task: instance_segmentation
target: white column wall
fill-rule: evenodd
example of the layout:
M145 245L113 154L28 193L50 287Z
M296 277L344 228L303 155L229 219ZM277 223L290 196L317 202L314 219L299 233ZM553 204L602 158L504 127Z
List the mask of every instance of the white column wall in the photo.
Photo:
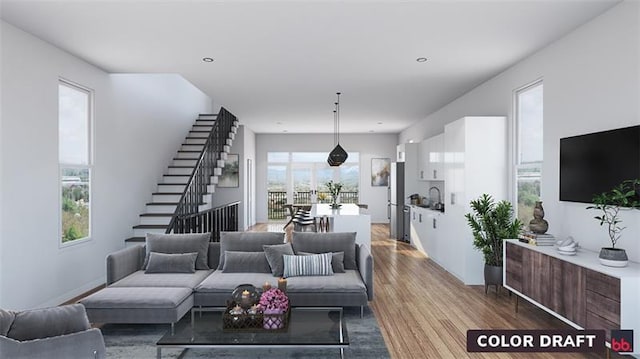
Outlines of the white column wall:
M124 247L124 239L132 235L131 226L137 223L139 215L155 189L155 185L199 112L210 112L212 100L181 77L174 75L111 75L5 22L1 22L2 36L1 53L2 121L0 161L0 181L2 200L0 204L0 247L0 308L19 309L56 305L105 282L105 258L108 253ZM58 107L58 80L60 76L95 90L94 139L94 163L92 185L92 240L61 248L59 228Z
M397 136L393 134L341 134L340 139L341 145L348 152L359 152L360 158L360 202L368 204L372 223L388 223L387 210L387 187L372 187L370 182L371 174L371 158L388 158L394 161L396 154L396 146ZM267 152L291 152L295 151L308 152L329 152L333 147L333 134L256 134L256 169L255 173L256 183L256 222L267 222Z
M609 244L607 232L594 218L595 212L586 210L586 204L559 202L559 140L564 137L640 124L640 3L633 1L625 1L567 35L457 99L400 133L398 140L403 143L411 139L418 141L442 132L445 124L465 116L508 115L513 126L512 102L514 90L539 78L544 79L544 159L541 195L551 234L563 237L571 235L584 247L596 251ZM626 249L631 260L640 262L640 210L622 214L623 223L626 227L619 245Z

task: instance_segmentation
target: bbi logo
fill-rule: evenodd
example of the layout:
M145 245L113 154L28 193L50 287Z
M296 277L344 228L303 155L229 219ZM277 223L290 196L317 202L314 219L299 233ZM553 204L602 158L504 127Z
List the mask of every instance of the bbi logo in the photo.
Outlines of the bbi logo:
M611 330L611 349L615 352L633 352L633 330Z

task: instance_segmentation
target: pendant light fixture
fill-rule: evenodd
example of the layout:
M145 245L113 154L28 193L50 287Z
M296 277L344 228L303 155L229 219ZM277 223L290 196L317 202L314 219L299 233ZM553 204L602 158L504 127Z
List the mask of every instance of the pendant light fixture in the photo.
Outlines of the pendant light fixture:
M329 153L327 161L330 166L339 166L347 160L348 156L347 152L340 146L339 139L339 132L340 110L340 92L337 92L337 102L335 102L334 119L334 144L335 146L331 152Z

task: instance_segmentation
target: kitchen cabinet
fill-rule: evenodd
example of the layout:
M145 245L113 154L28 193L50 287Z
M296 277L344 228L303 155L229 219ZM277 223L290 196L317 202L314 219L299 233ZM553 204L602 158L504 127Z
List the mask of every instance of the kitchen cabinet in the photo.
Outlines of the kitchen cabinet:
M446 211L442 216L440 230L435 251L432 256L434 260L465 283L469 285L483 284L483 268L484 264L482 253L473 247L473 239L471 231L464 216L471 211L469 202L484 193L491 195L496 201L507 199L507 182L508 178L507 155L507 125L505 117L484 117L464 117L445 126L444 139L444 200Z
M411 206L411 244L430 258L433 258L436 254L438 250L439 237L441 212L416 206Z
M444 134L440 134L424 140L419 144L418 161L418 179L427 181L438 180L444 180Z

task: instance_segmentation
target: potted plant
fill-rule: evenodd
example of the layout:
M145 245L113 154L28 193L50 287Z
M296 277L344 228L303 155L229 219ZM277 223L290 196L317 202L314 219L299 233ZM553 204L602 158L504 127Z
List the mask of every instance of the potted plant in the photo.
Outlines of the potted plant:
M331 207L334 208L338 208L339 206L338 202L339 196L342 186L342 184L338 182L334 182L331 180L326 183L326 185L330 193L332 198L331 201Z
M624 208L640 208L639 192L640 184L640 179L624 181L609 191L594 196L592 206L588 206L587 209L595 209L601 211L603 214L593 217L599 221L601 226L606 224L611 243L611 247L602 247L599 256L600 263L607 266L620 267L625 267L628 263L628 258L625 250L620 248L616 248L616 245L621 236L621 232L627 227L621 227L620 210Z
M517 238L523 223L518 219L514 217L513 209L511 203L507 201L502 201L495 203L492 197L488 194L484 194L479 198L470 202L473 213L464 214L471 228L474 239L473 243L474 247L483 253L485 264L484 270L485 294L489 284L502 285L503 281L502 271L503 261L503 240L510 238Z

